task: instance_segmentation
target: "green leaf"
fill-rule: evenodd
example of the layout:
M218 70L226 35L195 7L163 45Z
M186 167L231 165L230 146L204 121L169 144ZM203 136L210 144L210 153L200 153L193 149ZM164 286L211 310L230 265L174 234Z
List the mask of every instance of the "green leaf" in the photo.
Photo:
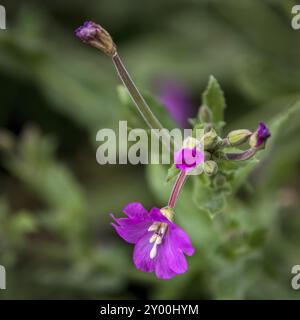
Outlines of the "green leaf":
M198 209L203 210L208 213L208 214L212 220L216 215L220 213L225 209L227 202L226 197L229 191L229 188L222 186L222 187L214 185L212 182L214 179L203 174L195 180L193 195L193 200L196 205ZM225 182L226 186L227 186L227 182Z
M209 82L207 87L204 93L203 94L203 104L209 107L212 111L213 117L213 121L217 129L221 129L222 126L224 126L224 110L226 106L224 95L224 94L219 84L215 78L211 75L209 79Z

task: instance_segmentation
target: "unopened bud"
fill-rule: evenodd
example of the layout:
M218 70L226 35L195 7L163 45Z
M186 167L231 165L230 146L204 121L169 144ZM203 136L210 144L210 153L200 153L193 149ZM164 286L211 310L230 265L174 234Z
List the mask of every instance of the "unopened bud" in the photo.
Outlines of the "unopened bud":
M114 56L116 53L116 46L112 39L112 38L108 32L103 28L99 25L91 21L86 21L84 24L75 30L75 35L84 42L89 44L104 52L106 54L110 56Z
M207 151L204 152L204 157L205 161L208 160L212 159L211 158L211 153Z
M228 142L229 142L231 146L238 146L244 143L248 140L252 133L250 130L245 129L241 129L239 130L235 130L230 132L227 136Z
M257 132L256 132L252 134L249 140L249 145L253 148L255 148L257 144Z
M205 161L204 166L204 172L208 175L210 176L216 174L218 170L218 166L216 162L211 160L207 161Z
M201 144L200 141L195 138L191 136L187 137L183 142L183 148L188 148L192 149L196 147L200 147Z
M249 145L253 148L259 149L264 148L266 142L271 135L271 134L265 123L261 122L260 122L258 127L256 131L250 138Z
M212 112L208 106L207 106L204 105L199 108L198 117L202 123L211 123L212 121Z
M207 150L214 148L218 142L219 138L217 134L213 128L212 130L204 134L203 139L204 145L204 149Z

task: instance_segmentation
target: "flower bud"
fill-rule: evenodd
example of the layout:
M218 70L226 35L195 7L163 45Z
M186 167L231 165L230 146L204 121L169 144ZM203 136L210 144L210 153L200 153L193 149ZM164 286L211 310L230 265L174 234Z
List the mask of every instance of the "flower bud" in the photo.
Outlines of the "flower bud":
M251 135L249 143L252 148L262 148L264 147L266 142L271 135L269 130L263 122L260 122L256 132Z
M212 159L211 158L211 153L207 151L204 152L204 157L205 161L208 160Z
M204 105L199 108L198 117L202 123L211 123L212 121L212 112L208 106L207 106Z
M217 134L213 128L212 130L204 134L203 139L204 145L204 149L207 150L214 148L218 142L219 138Z
M192 149L196 147L200 147L201 143L200 141L195 138L191 136L187 137L183 142L183 148L188 148Z
M256 148L255 147L257 143L257 132L256 132L252 134L249 140L249 144L252 148Z
M211 160L207 161L205 161L204 164L204 172L208 175L210 176L216 174L218 170L218 166L216 162Z
M228 142L229 142L231 146L238 146L244 143L248 140L252 133L250 130L245 129L241 129L239 130L235 130L230 132L227 136Z
M116 53L116 46L113 41L109 33L103 28L99 25L91 21L86 21L84 24L75 30L75 34L78 38L84 42L89 44L104 52L106 54L110 56L114 56Z

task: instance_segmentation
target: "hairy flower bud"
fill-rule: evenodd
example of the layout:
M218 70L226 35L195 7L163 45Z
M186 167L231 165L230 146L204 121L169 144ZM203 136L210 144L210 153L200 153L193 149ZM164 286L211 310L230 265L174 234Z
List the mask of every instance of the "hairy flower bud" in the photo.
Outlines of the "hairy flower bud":
M188 148L192 149L196 147L200 147L201 144L200 141L195 138L191 136L187 137L183 142L183 148Z
M211 149L215 147L219 140L219 138L217 134L213 128L212 130L204 134L203 139L204 145L204 149L207 150Z
M205 161L204 164L204 172L208 175L210 176L216 174L218 170L218 166L216 162L211 160L207 161Z
M116 53L116 46L113 41L109 33L103 28L99 25L91 21L86 21L84 24L75 30L75 35L84 42L89 44L104 52L106 54L110 56L114 56Z
M209 107L204 105L199 108L198 117L202 123L211 123L212 121L212 113Z
M244 129L238 129L240 130L235 130L230 132L227 136L228 142L229 142L231 146L238 146L244 143L248 140L252 133L250 130Z
M271 135L269 130L266 125L262 122L260 122L256 132L251 135L249 143L252 148L262 148L264 147L266 142Z
M205 161L208 160L212 159L210 158L212 157L210 152L206 151L204 153L204 157Z

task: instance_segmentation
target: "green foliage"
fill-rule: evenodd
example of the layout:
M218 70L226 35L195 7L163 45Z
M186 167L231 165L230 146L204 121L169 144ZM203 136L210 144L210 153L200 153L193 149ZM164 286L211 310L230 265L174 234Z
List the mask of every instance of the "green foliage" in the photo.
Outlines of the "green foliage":
M42 5L30 0L25 6L15 0L10 0L6 9L9 14L8 29L0 33L0 150L1 154L0 235L0 263L6 267L8 276L8 290L0 292L1 298L50 298L67 299L138 298L273 299L299 299L299 292L290 288L291 267L299 263L300 227L299 184L300 84L299 34L290 27L291 1L234 0L209 2L205 1L158 1L146 0L142 7L137 0L116 2L105 1L77 2L71 7L63 1ZM100 23L111 31L127 66L154 112L166 128L175 127L164 107L145 90L154 91L153 80L167 76L186 84L195 96L204 91L202 102L211 108L215 127L225 135L232 130L242 128L255 130L259 121L264 120L271 129L272 136L257 158L243 163L236 163L220 160L218 175L208 177L203 175L189 178L184 187L176 207L176 222L187 231L196 249L195 256L188 258L189 272L170 281L158 281L153 276L136 271L131 260L132 248L117 237L110 225L109 211L118 214L127 202L140 201L147 207L166 205L177 171L173 165L169 170L163 166L98 166L95 157L96 148L95 133L102 128L116 128L118 119L128 120L132 128L145 126L123 87L118 87L119 100L115 88L119 82L108 57L80 43L73 35L73 29L88 17ZM204 124L194 118L193 127L205 128ZM225 105L223 89L226 97L226 128L223 119ZM214 74L220 83L211 76L207 89L206 84L210 74ZM199 101L195 101L195 118Z
M204 93L203 94L203 99L202 103L210 108L212 112L213 118L213 122L215 126L216 129L220 130L224 124L224 110L226 105L225 102L224 94L219 84L216 79L212 76L210 76L208 85Z

